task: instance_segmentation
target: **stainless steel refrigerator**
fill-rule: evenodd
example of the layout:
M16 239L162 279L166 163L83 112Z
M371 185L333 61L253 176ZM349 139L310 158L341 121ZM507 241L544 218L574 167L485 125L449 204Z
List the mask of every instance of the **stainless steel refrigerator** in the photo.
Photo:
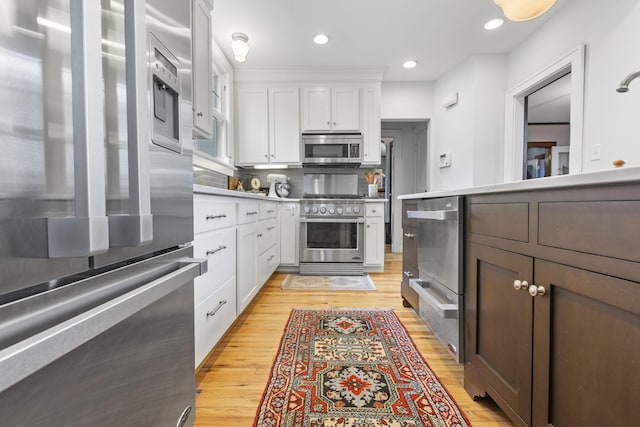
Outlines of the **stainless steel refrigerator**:
M192 164L191 1L182 0L2 0L0 10L0 424L15 426L179 426L193 424L195 399L193 323L193 281L207 266L192 258Z

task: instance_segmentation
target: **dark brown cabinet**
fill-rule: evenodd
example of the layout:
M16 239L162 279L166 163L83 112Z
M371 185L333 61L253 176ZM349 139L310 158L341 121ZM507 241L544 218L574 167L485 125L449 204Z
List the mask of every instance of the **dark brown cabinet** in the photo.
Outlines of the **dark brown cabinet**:
M403 269L401 287L401 294L404 306L411 306L417 310L419 297L416 292L410 287L409 282L410 278L418 278L417 241L417 224L416 219L408 218L407 211L413 210L417 210L417 200L405 200L403 203L403 218L402 222L403 234Z
M640 195L640 184L621 184L592 187L471 196L467 198L465 277L466 292L465 327L466 347L465 388L472 397L489 395L518 426L553 427L637 425L637 403L640 398L640 205L637 200Z

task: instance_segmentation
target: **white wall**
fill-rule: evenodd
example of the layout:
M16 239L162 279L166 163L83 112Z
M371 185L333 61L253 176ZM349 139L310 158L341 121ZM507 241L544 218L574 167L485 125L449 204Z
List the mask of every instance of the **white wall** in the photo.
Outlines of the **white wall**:
M381 86L381 120L407 120L426 119L432 117L433 82L429 81L423 82L383 82Z
M640 81L632 82L629 93L619 94L614 91L620 81L629 73L640 69L640 0L611 0L606 2L574 0L565 6L542 27L508 55L507 86L511 88L538 72L581 43L586 45L585 99L582 171L591 171L611 168L611 162L616 159L625 159L628 165L640 165ZM590 157L591 147L594 143L601 145L601 161L592 161Z
M469 187L499 182L502 178L502 159L504 132L504 98L506 75L506 57L502 55L474 55L436 81L434 86L431 159L431 169L429 189L433 191ZM442 98L456 91L458 95L458 103L446 109L442 106ZM439 168L438 161L442 153L451 153L451 167Z

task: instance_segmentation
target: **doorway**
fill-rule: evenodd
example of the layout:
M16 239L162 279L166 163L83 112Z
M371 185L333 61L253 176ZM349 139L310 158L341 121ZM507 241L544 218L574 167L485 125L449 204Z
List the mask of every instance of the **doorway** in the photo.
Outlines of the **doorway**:
M397 196L427 191L427 181L429 174L429 122L426 118L422 120L383 120L381 133L383 142L387 150L385 162L389 164L390 173L387 173L389 181L388 207L389 211L389 232L392 252L397 253L402 252L402 204ZM389 153L389 144L391 148Z

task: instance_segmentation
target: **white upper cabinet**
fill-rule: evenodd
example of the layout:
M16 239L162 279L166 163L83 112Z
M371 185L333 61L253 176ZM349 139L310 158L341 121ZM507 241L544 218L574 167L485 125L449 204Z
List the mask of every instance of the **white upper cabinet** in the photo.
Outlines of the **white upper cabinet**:
M211 77L212 71L212 55L211 42L212 38L211 19L212 4L207 0L194 0L193 9L192 47L193 69L193 123L195 131L201 136L206 137L211 137L213 130L212 105L211 101L212 87Z
M381 124L380 101L380 91L379 87L374 88L372 87L363 89L362 123L363 145L363 151L362 164L377 165L381 163Z
M237 115L236 119L238 124L237 133L238 142L237 146L238 160L238 164L264 164L269 162L269 137L268 90L265 88L239 88L237 100Z
M269 123L270 161L273 163L298 163L301 161L300 156L299 95L299 91L297 87L285 88L269 89L268 93L269 99Z
M238 155L237 164L242 165L250 165L276 163L300 164L299 91L297 87L268 88L264 87L243 87L237 89L237 151Z
M302 108L303 122L303 131L360 131L360 114L359 91L358 87L309 87L303 89L303 104Z

